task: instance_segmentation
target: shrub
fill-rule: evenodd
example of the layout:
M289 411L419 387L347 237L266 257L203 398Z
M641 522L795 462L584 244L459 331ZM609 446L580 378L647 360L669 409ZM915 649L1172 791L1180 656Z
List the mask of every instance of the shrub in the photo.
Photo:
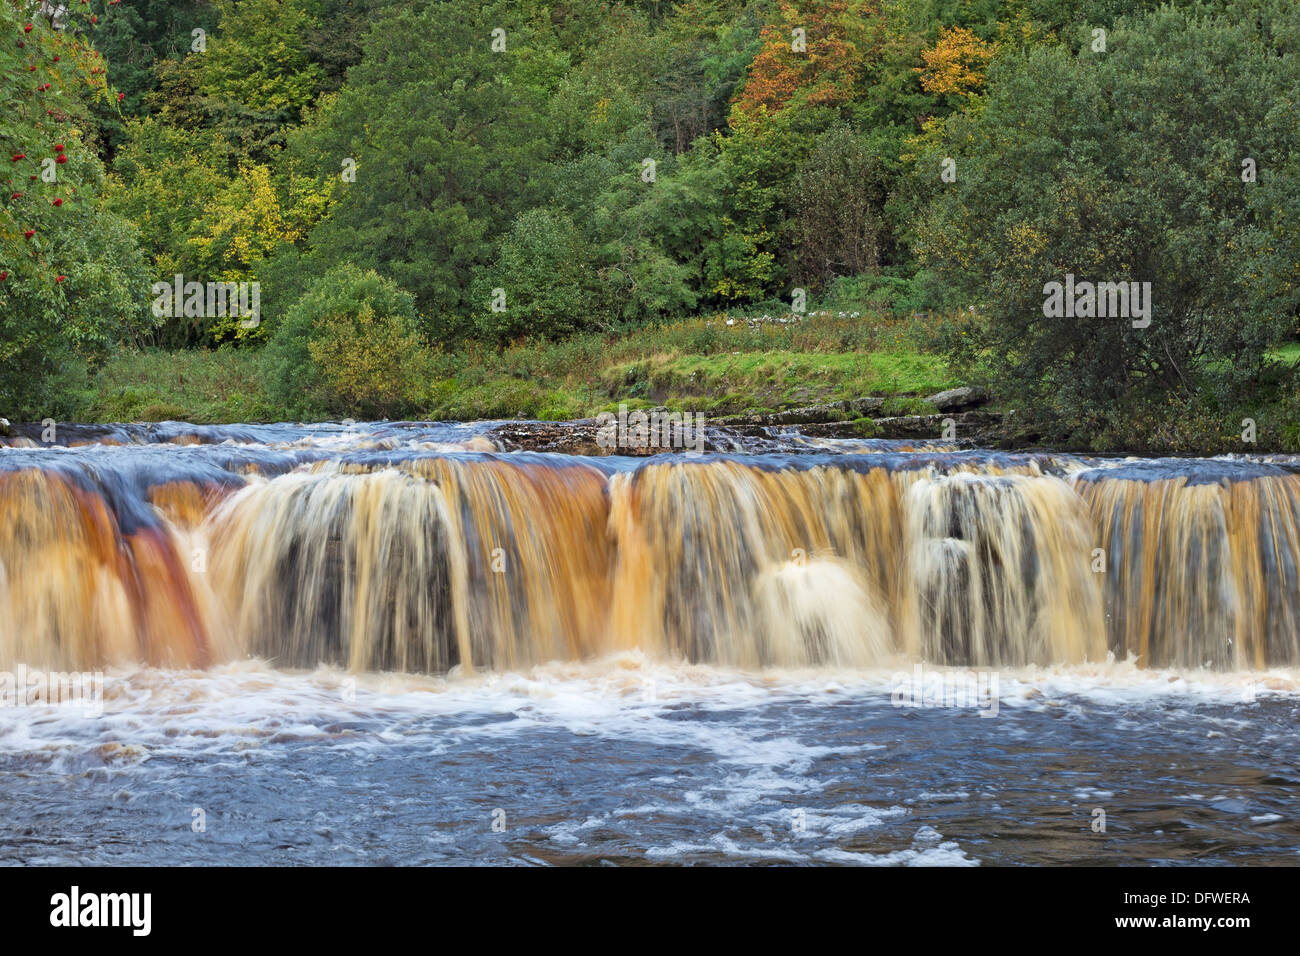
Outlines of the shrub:
M346 265L337 267L315 282L275 329L264 356L269 391L273 400L303 418L323 412L353 416L395 416L413 410L425 391L431 356L421 341L413 297L373 271Z
M1275 23L1264 0L1241 0L1230 16L1165 6L1141 18L1117 20L1107 54L1050 46L1000 56L989 73L988 95L981 107L947 118L935 147L919 160L917 186L934 197L918 231L922 259L989 316L958 345L957 359L980 353L1000 386L1028 404L1094 411L1125 428L1120 410L1131 395L1165 408L1173 396L1231 403L1257 394L1271 360L1268 349L1293 329L1300 297L1293 273L1299 251L1293 224L1300 192L1294 170L1294 92L1300 84L1300 60L1286 51L1298 20L1295 5L1277 5ZM1062 283L1068 274L1090 282L1149 282L1149 327L1132 325L1128 316L1070 318L1044 306L1049 282ZM1242 180L1245 157L1269 172L1257 183ZM950 183L937 174L950 157L958 170Z
M588 327L594 304L594 279L589 252L573 222L565 214L537 208L520 215L501 245L495 265L478 271L471 288L478 332L484 340L501 344L523 336L560 337ZM492 311L491 305L499 288L505 295L504 311Z

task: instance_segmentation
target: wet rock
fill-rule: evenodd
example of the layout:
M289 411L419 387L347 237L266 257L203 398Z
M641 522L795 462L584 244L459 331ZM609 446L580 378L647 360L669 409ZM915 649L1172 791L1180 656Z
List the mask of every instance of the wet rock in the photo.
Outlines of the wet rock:
M501 424L487 431L484 435L506 451L533 451L580 455L605 455L609 450L600 447L597 441L598 426L594 418L565 422L520 421Z
M682 436L676 431L670 432L667 444L650 444L638 447L630 442L613 447L602 446L599 441L601 425L594 418L560 422L524 421L503 423L487 431L484 436L495 442L503 451L530 451L589 456L617 455L635 457L647 457L660 454L679 454L695 450L693 430ZM706 429L703 451L726 451L726 443L719 444Z
M951 420L954 426L952 438L973 440L977 444L993 444L1000 436L1003 416L997 413L972 411L954 414L913 415L882 418L874 420L880 437L900 439L926 439L937 440L943 438L947 421Z
M977 386L964 386L937 393L928 397L924 400L942 412L958 411L982 406L990 400L988 394L984 389Z
M788 430L811 438L858 438L871 437L914 440L926 443L944 440L945 423L951 419L956 434L952 440L958 447L1002 447L1005 439L1002 414L989 412L967 412L948 415L938 414L879 418L795 423L774 420L768 415L738 416L706 421L703 450L707 452L739 452L790 451L798 449L778 433ZM661 445L602 447L598 440L600 427L594 418L563 422L520 421L500 423L484 434L504 451L531 451L590 456L614 455L644 457L661 454L682 454L694 448ZM851 407L853 403L834 403Z
M857 399L812 405L770 413L729 416L713 419L712 423L720 426L743 427L782 425L818 424L847 421L869 416L883 407L885 399L878 397L862 397Z

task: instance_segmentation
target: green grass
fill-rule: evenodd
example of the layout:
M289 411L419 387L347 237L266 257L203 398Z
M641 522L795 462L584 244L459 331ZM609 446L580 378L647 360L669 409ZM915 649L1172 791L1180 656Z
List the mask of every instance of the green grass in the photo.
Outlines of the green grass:
M502 351L472 345L455 352L431 352L427 385L410 411L412 417L451 420L524 417L555 421L590 416L625 403L632 408L658 405L715 416L755 410L768 411L871 395L890 396L886 414L908 414L927 410L918 398L957 384L942 358L925 350L927 331L909 319L810 317L799 323L751 325L740 319L726 326L726 316L712 316L639 329L620 335L583 334L563 341L518 344ZM258 351L228 348L220 351L124 352L88 380L77 384L68 417L82 421L146 421L170 418L205 423L285 419L291 417L265 396Z
M90 422L184 420L199 423L215 423L249 421L278 417L262 392L256 352L229 348L218 351L158 351L123 352L107 363L78 395L77 420Z
M1271 351L1270 354L1279 360L1291 365L1294 365L1300 361L1300 342L1290 342Z
M927 395L955 384L941 358L912 351L855 353L810 353L781 351L712 355L657 355L636 363L611 365L604 370L604 391L612 398L636 398L671 407L693 405L708 414L727 414L753 409L773 410L871 395Z

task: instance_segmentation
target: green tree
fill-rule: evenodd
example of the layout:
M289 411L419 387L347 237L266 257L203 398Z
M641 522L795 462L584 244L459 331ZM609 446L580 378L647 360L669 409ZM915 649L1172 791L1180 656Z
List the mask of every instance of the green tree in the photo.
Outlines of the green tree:
M596 288L590 253L576 227L566 215L539 208L521 214L500 246L495 263L480 269L473 284L473 296L477 309L476 329L482 338L500 344L525 336L560 337L592 326Z
M151 260L154 281L169 281L177 272L202 281L193 240L204 234L207 220L230 180L210 163L212 137L199 132L177 130L152 117L127 122L125 142L115 158L107 196L108 209L138 225L143 253ZM206 324L201 319L165 317L154 334L153 343L175 348L199 343Z
M418 334L417 314L413 297L398 288L392 280L349 264L328 271L276 324L263 355L268 393L279 406L306 417L324 412L342 415L384 416L399 414L414 409L423 388L428 355Z
M934 197L920 231L921 255L988 315L965 339L985 360L1000 384L1026 400L1113 415L1127 395L1183 395L1227 399L1247 393L1268 364L1268 349L1294 326L1296 300L1283 263L1300 261L1300 237L1295 234L1297 118L1300 60L1293 46L1300 20L1296 5L1254 0L1221 15L1166 7L1142 18L1117 20L1104 54L1058 46L1013 52L994 61L983 105L945 122L940 139L919 159L916 186ZM1050 318L1043 313L1047 282L1064 282L1068 273L1091 282L1151 282L1151 326L1137 329L1127 318ZM955 182L941 181L944 159L955 159ZM1258 169L1257 182L1242 181L1246 159Z
M310 253L303 262L317 273L343 261L382 271L410 291L440 337L451 337L465 330L475 305L469 301L468 285L475 268L491 261L494 241L503 235L518 214L543 198L542 173L552 151L546 104L564 70L566 59L535 36L515 3L497 2L481 7L447 3L423 3L386 12L367 35L363 60L349 72L348 83L295 143L294 150L304 163L315 162L319 177L340 177L345 164L355 163L355 178L339 186L335 210L309 236Z
M202 36L213 33L217 22L217 12L209 0L134 0L130 4L112 3L107 0L94 0L88 6L98 18L98 23L91 25L95 48L104 56L110 82L123 94L122 111L129 116L147 113L146 99L158 88L157 66L161 60L181 60L197 41L194 30L204 31ZM116 109L98 109L94 115L103 135L104 159L110 161L126 137L126 129Z
M818 289L837 275L853 275L874 270L880 263L888 169L864 138L855 135L848 127L840 126L822 135L796 175L789 200L800 279Z
M183 60L159 64L159 92L151 99L165 121L184 128L211 127L240 154L230 162L233 167L247 160L265 163L284 142L284 130L296 125L327 83L322 66L312 61L307 38L319 28L313 12L317 5L310 0L212 0L218 15L217 31L207 39L205 51L189 53Z
M120 340L132 338L151 323L147 280L134 226L103 208L104 170L85 131L89 126L89 103L112 98L98 56L75 35L53 28L48 18L22 16L16 4L0 4L0 75L6 76L5 109L0 111L0 161L7 167L6 190L0 202L0 406L11 416L35 416L50 411L52 375L75 364L102 359Z

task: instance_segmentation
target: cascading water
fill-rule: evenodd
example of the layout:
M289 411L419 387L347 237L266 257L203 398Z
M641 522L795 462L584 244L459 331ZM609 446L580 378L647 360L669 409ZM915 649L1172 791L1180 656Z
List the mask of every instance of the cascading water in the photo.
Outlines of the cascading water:
M603 473L592 467L523 466L501 461L463 461L442 457L413 459L394 465L340 467L330 463L249 485L216 508L204 526L212 547L212 581L238 634L245 635L251 652L292 667L331 663L356 669L443 673L453 666L499 668L581 656L594 651L607 607L603 573L609 562L603 527Z
M1295 564L1300 553L1300 475L1277 465L1242 462L1153 461L1080 472L1074 485L1089 506L1109 568L1104 577L1111 648L1149 664L1247 669L1300 661L1300 575Z
M443 673L455 668L499 670L639 648L652 656L742 667L866 667L904 660L985 667L1097 662L1111 652L1144 665L1250 669L1300 661L1300 477L1282 465L1232 461L1087 462L1059 456L936 452L812 453L631 459L469 452L440 434L352 440L275 436L277 440L149 444L4 450L0 458L0 662L69 667L128 661L194 668L252 655L282 666Z
M907 491L904 510L907 515L906 549L910 560L912 601L919 607L909 645L927 660L984 667L1098 660L1105 656L1101 590L1088 565L1092 537L1088 515L1079 498L1065 482L1054 476L1017 474L991 477L966 472L917 479Z

